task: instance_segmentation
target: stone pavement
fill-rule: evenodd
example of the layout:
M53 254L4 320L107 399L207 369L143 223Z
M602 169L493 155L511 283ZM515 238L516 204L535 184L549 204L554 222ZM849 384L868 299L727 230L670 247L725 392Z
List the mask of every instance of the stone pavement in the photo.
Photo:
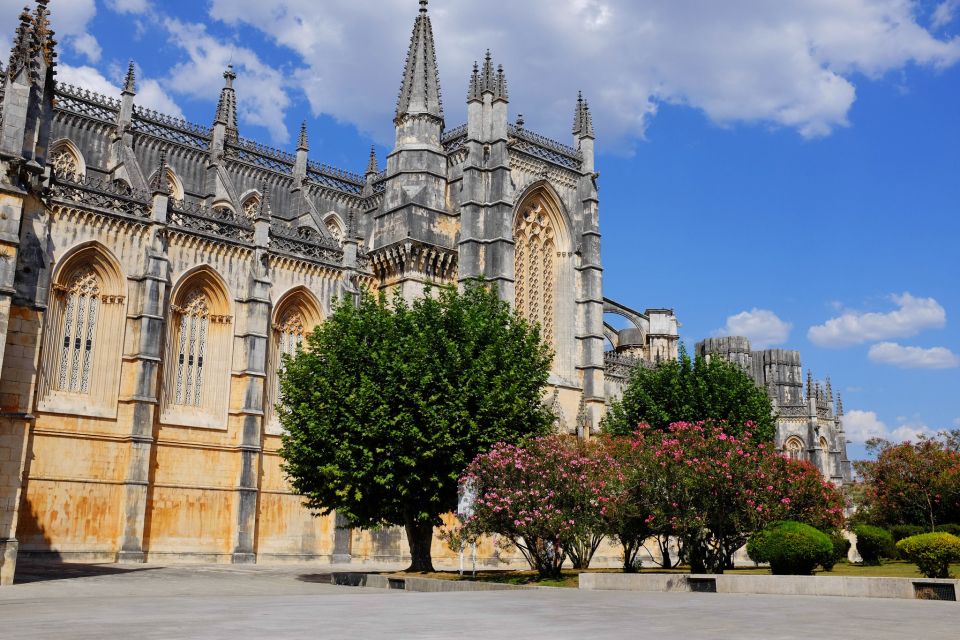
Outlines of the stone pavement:
M24 582L0 589L0 637L20 640L62 638L74 640L117 638L141 640L195 638L240 640L313 638L406 639L536 638L589 640L594 638L691 639L791 639L816 640L953 639L960 637L960 604L954 602L683 593L586 592L570 589L464 593L418 593L332 586L326 582L331 570L388 569L396 567L365 565L298 565L276 566L188 565L167 566L63 565L56 567L22 566L17 576Z

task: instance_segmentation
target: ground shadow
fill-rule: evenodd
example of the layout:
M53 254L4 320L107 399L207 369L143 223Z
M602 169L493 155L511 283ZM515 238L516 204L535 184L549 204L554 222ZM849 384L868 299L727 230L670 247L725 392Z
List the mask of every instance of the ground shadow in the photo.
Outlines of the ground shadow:
M314 573L312 574L302 574L297 576L297 580L302 582L326 584L332 584L332 573Z
M13 584L21 584L58 580L122 574L152 570L159 567L134 567L109 564L39 562L27 560L20 560L17 565Z

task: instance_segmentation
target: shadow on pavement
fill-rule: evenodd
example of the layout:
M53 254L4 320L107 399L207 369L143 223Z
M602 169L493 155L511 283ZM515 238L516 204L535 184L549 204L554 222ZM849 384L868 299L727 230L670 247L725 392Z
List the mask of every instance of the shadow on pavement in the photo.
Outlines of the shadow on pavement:
M132 567L113 564L56 563L35 563L20 561L17 565L13 584L21 584L58 580L122 574L152 570L159 567Z
M332 574L328 573L316 573L314 574L302 574L297 576L297 580L302 582L326 584L332 584Z

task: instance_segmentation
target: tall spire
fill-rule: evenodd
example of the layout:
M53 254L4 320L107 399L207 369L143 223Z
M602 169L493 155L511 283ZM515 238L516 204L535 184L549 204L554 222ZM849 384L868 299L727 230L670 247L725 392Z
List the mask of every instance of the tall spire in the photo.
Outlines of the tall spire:
M220 124L226 126L226 138L231 142L236 142L238 137L237 112L236 94L233 86L233 82L237 76L233 69L232 64L229 64L223 75L225 80L225 84L221 92L216 115L215 124Z
M122 93L133 95L136 93L135 74L135 68L133 60L130 60L129 62Z
M405 65L404 73L396 110L396 121L407 115L427 115L442 120L443 113L433 33L430 19L427 9L428 0L420 0L419 14L415 22Z
M595 137L592 115L590 114L588 102L582 97L582 92L578 92L578 97L575 112L573 128L573 134L577 137Z
M836 402L837 406L836 411L838 417L842 417L844 415L844 411L842 399L840 393L837 393Z
M308 151L309 149L308 137L306 120L302 120L299 136L297 150L300 151Z

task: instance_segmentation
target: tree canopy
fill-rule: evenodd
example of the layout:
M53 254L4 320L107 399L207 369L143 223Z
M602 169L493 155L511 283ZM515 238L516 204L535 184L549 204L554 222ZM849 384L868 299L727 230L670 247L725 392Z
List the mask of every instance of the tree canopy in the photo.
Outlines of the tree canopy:
M306 506L323 514L336 510L358 528L397 525L405 526L412 558L411 570L431 571L430 543L434 526L440 523L440 515L457 508L457 479L472 459L501 442L514 443L549 432L554 418L542 402L552 354L541 341L539 330L516 315L487 282L468 284L461 293L455 287L428 290L425 296L409 304L397 295L390 300L364 292L357 303L344 302L307 338L307 348L284 363L281 375L282 399L278 411L285 430L280 454L294 490L306 497Z
M670 424L677 422L698 422L708 420L725 423L735 436L749 426L754 440L758 442L771 442L775 433L775 421L770 400L765 390L758 386L743 368L720 357L691 359L681 347L680 359L659 361L652 369L638 365L633 369L622 398L612 403L604 422L605 431L615 435L631 435L641 423L659 430L667 430Z

